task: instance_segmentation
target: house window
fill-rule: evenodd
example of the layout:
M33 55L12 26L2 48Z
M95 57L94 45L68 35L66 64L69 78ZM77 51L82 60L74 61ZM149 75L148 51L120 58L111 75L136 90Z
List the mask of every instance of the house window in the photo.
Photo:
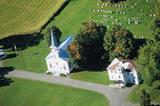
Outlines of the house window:
M52 68L52 64L50 62L49 64L50 68Z
M121 76L118 77L121 78Z

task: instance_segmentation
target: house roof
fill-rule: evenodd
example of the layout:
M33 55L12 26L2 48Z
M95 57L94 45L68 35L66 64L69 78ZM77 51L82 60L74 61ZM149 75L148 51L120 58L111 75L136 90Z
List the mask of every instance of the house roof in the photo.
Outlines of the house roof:
M132 62L130 61L123 61L122 59L120 60L117 58L115 58L112 62L107 68L107 70L114 70L118 67L122 67L121 68L123 67L125 69L130 69L132 72L133 68L134 70L135 68Z
M108 71L108 69L111 70L116 70L114 69L118 66L119 62L118 58L115 58L107 68Z

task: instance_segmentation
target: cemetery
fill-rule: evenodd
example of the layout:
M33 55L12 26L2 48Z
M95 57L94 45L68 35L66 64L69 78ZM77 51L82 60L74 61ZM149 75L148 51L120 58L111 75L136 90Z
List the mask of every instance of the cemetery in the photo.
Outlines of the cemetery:
M91 17L89 17L89 20L92 20L97 23L101 23L107 26L107 28L110 28L113 24L117 24L125 26L135 35L136 35L140 38L143 38L140 36L144 36L144 37L149 39L151 38L150 27L150 23L153 17L155 17L155 12L158 8L158 4L153 0L126 0L128 1L121 2L117 4L112 4L108 2L101 2L99 1L97 2L95 7L89 10L93 13L95 14ZM146 31L142 33L143 30L145 30Z

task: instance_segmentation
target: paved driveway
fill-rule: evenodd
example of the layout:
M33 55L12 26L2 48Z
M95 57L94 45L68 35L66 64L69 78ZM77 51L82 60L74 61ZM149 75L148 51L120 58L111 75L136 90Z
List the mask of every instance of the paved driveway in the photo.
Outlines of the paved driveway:
M127 95L131 92L134 87L130 88L119 89L115 88L111 88L105 85L98 84L87 82L77 80L69 79L71 78L59 77L53 77L53 76L40 73L29 72L25 71L13 70L15 71L10 72L7 76L22 78L33 80L35 80L51 83L55 84L59 84L63 85L68 86L79 88L85 89L98 92L104 95L109 99L110 103L111 106L137 106L137 104L132 104L126 101Z

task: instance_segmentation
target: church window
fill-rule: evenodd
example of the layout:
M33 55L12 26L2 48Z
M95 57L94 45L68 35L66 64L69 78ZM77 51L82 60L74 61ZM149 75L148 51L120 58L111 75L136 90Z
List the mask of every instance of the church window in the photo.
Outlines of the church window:
M58 65L58 62L54 63L57 65Z
M65 65L63 66L64 70L66 70L66 66Z

